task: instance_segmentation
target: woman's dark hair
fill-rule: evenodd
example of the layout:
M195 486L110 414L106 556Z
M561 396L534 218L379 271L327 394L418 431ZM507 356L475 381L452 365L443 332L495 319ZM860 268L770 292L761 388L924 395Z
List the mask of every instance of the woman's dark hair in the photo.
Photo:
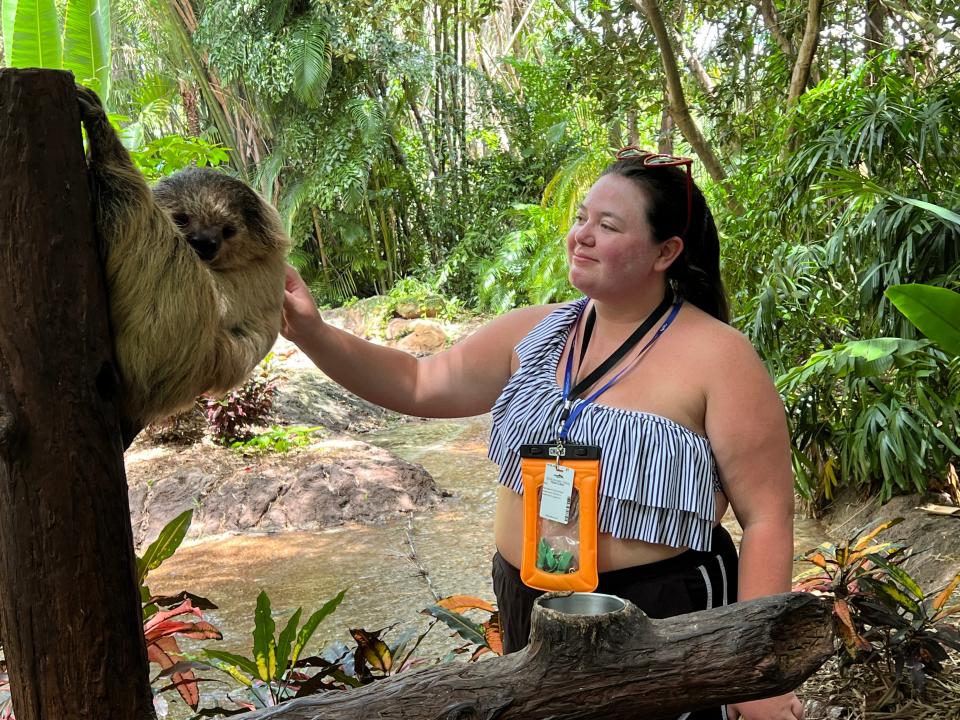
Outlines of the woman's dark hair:
M719 260L719 240L716 225L702 193L696 184L692 184L692 197L688 228L688 181L688 168L673 166L645 165L641 159L629 157L614 162L603 171L602 176L613 174L628 178L644 191L648 199L647 216L656 242L661 243L673 236L680 236L684 242L684 249L667 271L667 276L674 284L681 296L702 310L725 323L729 322L728 301L720 273Z

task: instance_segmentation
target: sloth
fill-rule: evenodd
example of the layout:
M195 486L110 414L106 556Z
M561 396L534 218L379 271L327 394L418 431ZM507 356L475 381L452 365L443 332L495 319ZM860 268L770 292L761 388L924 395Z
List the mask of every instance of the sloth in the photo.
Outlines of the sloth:
M159 181L151 190L112 128L96 93L79 85L77 90L82 122L88 134L88 164L95 221L105 264L114 347L122 388L120 408L125 425L140 427L190 406L203 393L222 394L243 381L271 348L278 335L284 295L285 257L290 244L276 210L242 182L209 168L188 168Z

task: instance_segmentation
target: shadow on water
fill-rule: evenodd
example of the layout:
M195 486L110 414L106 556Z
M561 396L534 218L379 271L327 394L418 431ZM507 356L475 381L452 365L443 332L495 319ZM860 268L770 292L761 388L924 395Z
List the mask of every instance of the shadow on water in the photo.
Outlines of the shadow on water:
M215 539L183 547L148 578L154 593L175 593L183 588L209 598L220 607L205 614L224 634L223 641L209 646L250 655L256 595L262 588L269 594L278 626L298 607L303 606L306 615L345 588L349 591L338 611L320 626L309 650L336 640L349 641L348 627L372 630L398 623L426 628L428 619L417 612L434 602L433 590L441 596L467 593L493 601L489 569L493 548L493 513L496 491L496 467L486 459L489 415L463 420L415 421L364 437L365 441L385 447L408 461L420 463L435 477L438 486L454 494L441 509L412 514L380 526L348 526L317 533L303 532ZM426 658L441 657L456 644L440 626L431 632L418 654ZM822 530L815 521L796 519L796 546L799 553L823 541ZM723 521L739 543L741 532L731 512ZM429 574L425 578L411 559L411 538L419 564Z

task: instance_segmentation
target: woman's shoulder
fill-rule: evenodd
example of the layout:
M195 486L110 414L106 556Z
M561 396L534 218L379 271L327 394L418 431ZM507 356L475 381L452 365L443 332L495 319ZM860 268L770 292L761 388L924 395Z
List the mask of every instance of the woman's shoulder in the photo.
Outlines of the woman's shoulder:
M688 302L684 304L681 317L683 321L684 333L694 349L704 350L712 347L710 356L717 360L740 360L745 356L759 358L752 343L746 335L731 325L716 318Z
M731 383L752 382L759 380L773 382L753 344L746 335L734 327L712 316L689 303L684 306L683 323L683 344L690 357L694 358L698 373L705 382Z

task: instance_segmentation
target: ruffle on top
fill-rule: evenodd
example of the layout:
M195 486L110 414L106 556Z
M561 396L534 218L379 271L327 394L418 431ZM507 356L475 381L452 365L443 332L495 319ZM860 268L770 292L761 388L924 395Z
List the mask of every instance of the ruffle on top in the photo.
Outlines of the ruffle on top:
M716 509L714 490L720 487L715 459L708 439L667 418L653 414L606 406L595 401L585 408L570 428L569 441L601 447L601 476L598 503L599 531L621 538L705 551L709 550ZM556 382L556 372L569 332L588 300L584 298L559 308L542 320L515 348L521 362L492 409L493 421L488 456L500 466L499 482L518 493L523 492L518 448L526 443L550 443L555 440L563 404L562 390Z

